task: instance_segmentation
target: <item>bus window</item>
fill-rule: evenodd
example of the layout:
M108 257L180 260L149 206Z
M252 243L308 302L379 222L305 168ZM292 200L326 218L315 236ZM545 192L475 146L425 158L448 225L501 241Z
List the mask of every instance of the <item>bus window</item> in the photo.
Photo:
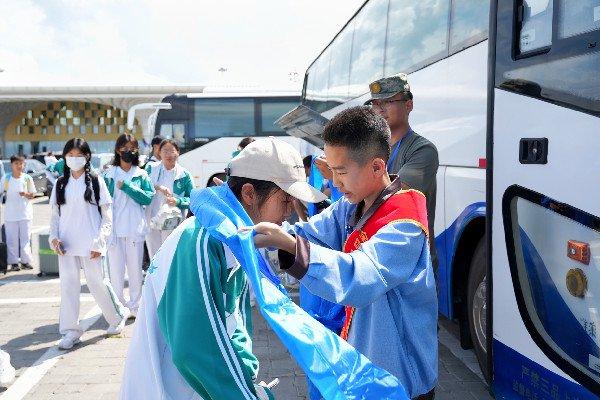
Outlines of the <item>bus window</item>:
M172 139L176 141L180 146L185 146L185 139L186 135L185 130L185 123L170 123L162 122L160 128L160 135L164 138Z
M522 57L513 58L505 46L513 36L514 32L510 26L498 25L498 33L503 39L499 44L496 59L496 85L503 89L520 93L536 98L545 100L596 115L600 115L600 75L598 71L600 56L595 44L600 36L598 29L567 38L555 37L556 42L552 44L552 50L545 52L534 52ZM529 35L526 50L540 49L546 44L550 44L552 27L552 0L539 0L526 11L522 30L517 32L515 43L523 42L523 37ZM556 10L556 21L561 21L564 29L571 33L588 29L597 25L587 24L577 23L564 5ZM577 9L586 9L593 14L593 8L587 1L576 4L583 7ZM539 32L547 32L547 39L541 40ZM528 30L533 36L523 33ZM516 9L517 17L521 12ZM567 12L567 16L562 15L563 11ZM509 18L508 14L502 18Z
M600 0L560 0L559 5L560 12L558 20L559 34L560 38L565 38L570 37L600 29Z
M448 42L448 21L450 0L391 0L389 10L385 70L385 76L403 72L408 73L446 55Z
M467 0L452 0L452 7L450 33L450 46L451 52L455 52L478 42L486 38L488 29L489 19L489 8L490 10L489 0L481 0L477 1Z
M329 81L327 99L334 104L340 104L349 99L349 90L348 90L352 42L354 27L354 21L351 21L338 35L330 46L331 58L329 72Z
M329 49L326 49L321 55L310 67L307 73L307 78L305 94L306 105L317 112L324 112L327 108L326 101L327 89L329 82L329 64L330 62Z
M513 186L507 189L503 203L505 224L507 228L508 256L520 310L524 321L536 343L555 361L559 359L571 366L564 369L577 370L595 382L600 384L600 274L600 220L592 215L542 195L517 186Z
M369 83L383 77L384 50L387 22L388 0L370 0L362 9L356 18L353 42L352 43L352 57L350 71L350 98L356 97L367 92Z
M523 0L522 5L522 17L521 27L519 35L519 52L524 53L542 49L551 45L552 41L552 0Z
M255 134L254 103L254 99L196 99L194 106L195 132L195 138L219 138L225 136L252 136Z
M265 101L261 103L261 132L265 134L280 134L284 132L279 126L273 125L275 121L298 105L298 102L271 102Z

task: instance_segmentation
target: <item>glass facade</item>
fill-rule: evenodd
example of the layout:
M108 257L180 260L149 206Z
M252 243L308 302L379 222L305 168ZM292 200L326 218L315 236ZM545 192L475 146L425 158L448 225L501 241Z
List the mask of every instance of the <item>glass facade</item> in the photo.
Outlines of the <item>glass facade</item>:
M5 158L15 154L29 155L35 153L51 151L61 153L66 141L74 137L83 137L90 143L97 143L92 147L93 151L112 151L117 135L126 131L127 112L121 109L104 104L72 101L52 101L38 104L34 107L24 110L13 119L6 127L4 133L4 146L1 156ZM139 133L138 124L136 119L133 132Z

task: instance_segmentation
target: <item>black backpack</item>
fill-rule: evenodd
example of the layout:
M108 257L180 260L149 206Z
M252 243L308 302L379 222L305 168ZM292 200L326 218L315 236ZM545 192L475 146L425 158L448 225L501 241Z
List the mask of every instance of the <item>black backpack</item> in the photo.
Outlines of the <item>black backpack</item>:
M101 216L101 208L99 204L100 198L99 177L95 172L90 172L90 176L91 180L93 194L98 210ZM64 191L66 186L64 176L60 176L56 182L56 190ZM59 213L60 216L60 205L58 205Z

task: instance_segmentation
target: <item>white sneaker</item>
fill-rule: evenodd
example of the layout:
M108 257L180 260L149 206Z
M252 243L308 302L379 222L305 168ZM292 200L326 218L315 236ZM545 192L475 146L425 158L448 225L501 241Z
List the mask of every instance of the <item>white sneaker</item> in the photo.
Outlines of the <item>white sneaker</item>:
M5 385L9 383L14 380L16 371L10 362L10 355L6 352L0 349L0 385Z
M110 325L108 329L106 330L106 334L110 336L117 335L119 335L123 330L128 317L126 314L117 325Z
M65 350L69 350L70 349L76 344L80 342L80 338L74 334L67 333L69 334L64 335L60 341L58 345L59 349Z

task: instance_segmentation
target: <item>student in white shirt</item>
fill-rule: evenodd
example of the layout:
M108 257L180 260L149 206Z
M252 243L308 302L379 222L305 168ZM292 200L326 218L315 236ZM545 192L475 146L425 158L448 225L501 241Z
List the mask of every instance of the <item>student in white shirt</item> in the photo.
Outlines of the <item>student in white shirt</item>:
M0 193L3 193L5 197L5 225L7 248L8 252L7 263L11 265L11 270L32 269L31 263L32 257L30 239L31 226L33 215L33 208L30 200L34 198L36 191L32 177L24 172L25 162L25 157L18 155L13 155L10 159L12 173L5 174L0 185ZM22 264L19 268L19 260Z
M155 218L164 204L180 209L182 213L182 217L189 207L190 197L191 192L194 187L192 178L190 173L177 162L180 152L177 142L171 139L164 139L159 145L159 152L161 161L147 164L145 169L148 174L156 192L151 204L146 209L146 216L149 223ZM156 229L151 225L145 239L151 259L166 239L173 229Z
M49 241L52 247L59 255L59 269L61 292L59 331L63 336L59 344L60 349L70 349L77 343L83 332L79 324L80 292L80 269L83 269L90 292L98 304L109 325L107 334L111 335L120 334L127 318L125 309L116 297L108 279L105 275L103 258L106 253L106 242L111 233L112 225L111 197L104 181L91 171L90 161L92 153L85 139L75 138L66 142L63 153L66 162L64 175L58 179L50 197L51 215Z
M136 316L141 296L143 251L144 239L147 232L147 223L145 215L145 206L150 204L155 193L153 186L147 174L139 165L139 149L138 142L132 134L122 134L117 138L113 164L105 173L104 178L109 191L113 199L113 227L108 252L110 279L113 287L121 303L127 306L132 317ZM126 269L129 280L129 301L125 300L123 293L125 273Z

